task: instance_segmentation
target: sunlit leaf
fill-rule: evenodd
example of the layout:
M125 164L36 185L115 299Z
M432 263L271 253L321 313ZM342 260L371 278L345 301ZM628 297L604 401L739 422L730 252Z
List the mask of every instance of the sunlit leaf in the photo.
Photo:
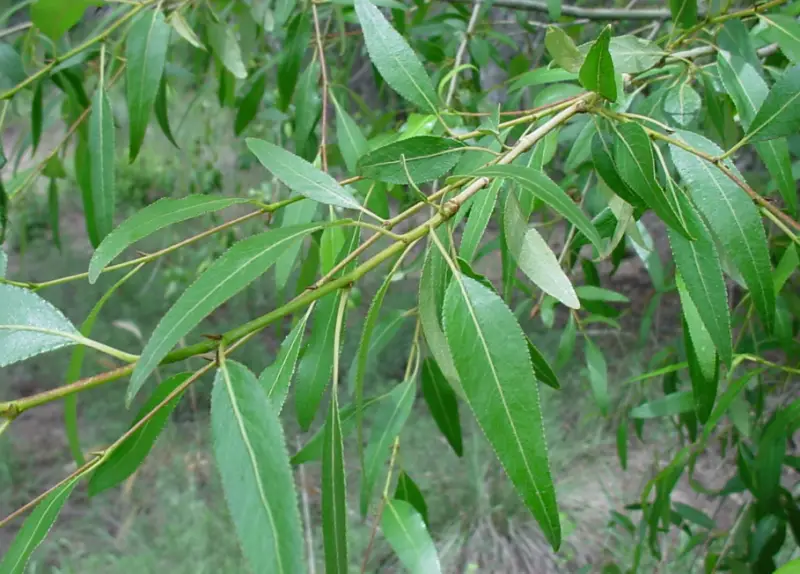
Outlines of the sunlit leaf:
M564 69L573 73L577 73L580 69L583 62L584 58L570 36L561 28L550 26L547 30L545 38L545 45L548 52L555 62Z
M238 79L243 79L247 77L247 70L242 60L242 56L238 41L234 33L234 29L222 22L210 22L207 27L209 43L215 55L219 58L226 69Z
M381 519L381 528L384 535L401 562L411 574L437 574L441 572L441 568L435 546L426 528L423 518L412 505L403 500L393 499L387 500Z
M205 46L200 41L194 32L181 14L181 10L175 10L170 14L169 23L182 38L198 49L205 50Z
M379 10L368 0L355 0L354 5L364 35L364 39L370 59L388 85L404 98L417 106L433 113L437 112L437 96L433 85L423 66L406 41L389 23Z
M556 549L561 545L561 530L554 489L550 473L538 389L525 338L512 312L496 294L478 282L460 274L455 275L444 300L444 328L467 401L520 496L539 523L551 545Z
M67 2L60 0L37 0L31 4L30 13L31 20L36 27L53 41L57 40L74 25L80 21L88 7L102 5L102 0L71 0Z
M216 374L211 399L211 424L215 457L228 507L244 555L253 571L292 574L305 572L303 538L294 482L289 463L283 431L278 416L252 373L245 366L229 361Z

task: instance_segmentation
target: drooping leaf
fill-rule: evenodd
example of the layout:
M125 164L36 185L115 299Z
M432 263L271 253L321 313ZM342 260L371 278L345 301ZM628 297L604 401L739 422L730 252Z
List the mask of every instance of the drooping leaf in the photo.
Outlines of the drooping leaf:
M422 517L412 505L404 500L393 499L387 500L381 519L381 528L384 535L401 562L411 574L441 574L441 568L435 546L428 532Z
M548 52L555 62L564 69L573 73L577 73L580 69L584 58L571 38L562 28L550 26L547 30L545 38L545 46Z
M136 159L144 139L149 119L150 110L155 102L164 68L171 29L165 21L161 10L155 9L146 11L137 16L127 36L126 49L127 67L126 72L127 100L130 128L130 147L129 158L132 163Z
M664 97L663 104L663 108L666 115L676 124L682 127L686 127L694 123L697 118L702 107L702 101L699 95L691 86L689 82L683 82L678 85L668 89Z
M278 106L281 111L287 110L294 94L302 60L309 44L311 29L311 24L308 11L301 11L290 22L287 29L287 45L282 52L282 56L278 66Z
M92 158L91 165L91 184L93 211L98 237L101 241L110 233L114 225L114 218L116 194L115 189L115 127L111 107L107 96L101 84L93 98L92 109L89 121L89 149Z
M170 14L169 23L178 34L188 42L195 47L202 50L206 50L206 49L188 23L181 14L180 10L175 10Z
M414 402L416 386L413 380L396 385L387 398L381 403L375 416L375 421L371 426L369 439L364 456L364 469L360 495L360 509L362 517L366 515L372 494L386 462L390 455L390 448L395 439L400 433L411 411Z
M731 53L744 61L760 74L761 72L761 63L752 41L748 27L740 19L730 19L724 23L717 36L717 42L720 50Z
M275 176L294 191L317 202L352 209L363 209L348 189L341 186L330 176L320 171L308 162L284 149L266 141L247 137L246 142L249 149L266 168Z
M589 50L579 72L579 79L582 85L587 89L598 93L605 98L613 102L617 100L616 74L609 48L611 36L610 28L606 27Z
M295 371L303 339L308 316L305 313L284 340L275 359L272 364L263 370L258 379L267 396L276 412L280 414L286 399L291 381Z
M622 417L617 428L616 437L616 444L618 456L622 470L627 470L628 454L628 418Z
M43 81L37 83L32 100L31 107L31 142L32 146L31 155L35 155L37 149L40 141L42 129L43 115Z
M458 140L433 136L418 136L398 141L377 149L361 157L358 163L358 170L365 177L389 183L402 184L408 183L410 177L414 183L424 183L441 177L456 165L461 155L461 149L466 145Z
M312 423L324 394L325 389L330 381L333 366L334 336L336 318L340 295L335 292L327 295L318 300L312 315L312 328L307 349L299 364L295 389L295 405L298 422L303 429L308 429Z
M527 167L512 165L499 165L483 168L477 171L474 175L511 179L543 202L564 217L589 239L599 252L604 251L604 244L597 231L588 218L564 191L542 171Z
M90 495L95 495L109 488L116 486L133 474L142 463L155 443L168 419L180 400L181 395L177 395L148 419L146 423L127 437L93 473L89 482L88 489ZM137 423L169 396L174 390L189 378L190 373L181 373L168 378L158 385L151 395L138 412L131 426Z
M576 309L580 307L580 303L572 285L549 246L533 226L529 227L521 212L516 196L509 194L506 203L504 215L505 235L509 250L516 261L520 270L544 292L551 295L570 308Z
M768 330L772 330L775 312L775 297L771 282L771 267L765 233L758 211L744 191L714 166L699 157L676 146L669 146L675 165L693 197L694 202L704 215L711 229L719 239L726 253L741 274L752 296L758 313ZM680 137L693 148L713 156L721 155L723 151L712 142L697 134L679 131ZM726 165L741 178L733 164Z
M668 191L661 186L656 176L653 149L648 135L638 123L630 122L615 126L614 158L622 178L633 191L669 226L689 239L693 238L685 215L668 195Z
M728 307L727 291L718 254L713 240L704 223L700 222L700 232L694 241L690 241L668 228L669 240L676 266L686 286L686 291L723 362L730 364L732 357L732 344L730 320L730 313Z
M584 351L586 358L590 385L594 398L604 416L608 415L610 404L610 399L608 391L608 376L607 363L604 355L600 349L588 338L586 338Z
M539 523L551 545L556 549L561 545L561 530L554 489L550 473L537 385L525 338L512 312L496 294L475 280L458 274L454 276L445 298L444 309L444 328L467 401L520 496Z
M91 245L96 248L99 246L100 242L97 231L94 214L91 184L92 175L91 166L91 158L87 141L79 135L75 151L74 160L75 175L79 188L80 186L86 229Z
M167 87L166 74L164 74L161 79L158 91L154 105L154 110L158 124L166 138L177 148L179 147L174 137L169 123L167 99Z
M234 123L234 131L235 135L239 136L255 117L258 111L265 92L267 79L266 74L261 74L253 83L247 93L242 99L239 105Z
M310 223L315 218L319 205L317 202L310 200L302 200L286 206L283 210L282 226L290 226ZM276 264L275 275L276 286L280 291L285 288L298 256L302 247L302 243L295 243L288 248L279 258ZM315 275L317 270L317 266L315 263L314 268Z
M437 98L435 89L423 66L406 41L389 23L377 8L368 0L355 0L354 4L357 16L362 28L367 49L370 59L388 85L405 99L428 112L437 113Z
M402 472L398 477L394 495L394 499L408 502L419 513L426 525L429 525L428 516L428 509L423 494L417 485L406 472Z
M21 361L33 356L67 346L75 344L74 336L79 334L77 330L61 312L45 300L29 290L6 284L0 284L0 367Z
M52 234L53 242L57 249L61 250L60 228L59 207L59 196L57 183L55 178L50 178L48 185L48 204L50 224Z
M247 70L242 60L242 56L238 41L234 33L234 29L222 22L210 22L207 27L209 44L212 50L229 72L238 79L245 79L247 76Z
M469 217L463 231L459 248L459 254L465 261L470 262L474 259L477 249L486 229L497 202L497 197L502 184L502 180L496 179L489 187L486 191L482 191L476 198L470 209Z
M640 196L630 188L620 175L618 169L612 155L612 150L611 143L605 139L602 133L597 133L594 138L592 145L592 160L597 174L613 192L626 202L634 207L638 209L644 210L646 205Z
M102 3L98 0L73 0L66 2L59 0L37 0L31 5L30 14L32 23L44 34L54 41L59 40L63 34L80 21L86 9L91 6L96 6Z
M325 427L325 440L323 448L322 479L322 508L323 536L326 573L334 573L347 574L348 570L346 486L345 482L346 476L344 462L342 432L337 393L333 392Z
M669 4L673 22L680 27L685 28L690 28L696 24L697 20L697 0L670 0Z
M245 366L227 360L217 373L211 399L211 423L215 457L227 503L244 555L254 572L270 572L289 574L305 572L303 538L295 488L282 428L278 416L252 373Z
M684 317L684 343L695 405L695 412L699 421L704 424L712 410L716 397L719 374L719 357L709 334L702 322L695 306L688 295L679 274L675 279L680 281L678 285Z
M81 477L79 474L53 490L43 499L39 502L34 510L25 521L8 548L0 564L0 571L4 574L23 574L33 553L45 538L58 517L63 506Z
M160 321L145 347L132 375L127 395L129 403L148 377L174 345L209 314L268 270L287 247L320 227L309 225L270 230L250 237L235 244L209 266L198 278L178 299Z
M299 154L307 159L313 159L317 152L313 133L321 112L321 100L318 87L320 75L320 67L317 61L312 61L299 77L294 98L295 108L294 136L295 148Z
M680 391L652 401L645 403L634 408L630 412L631 418L645 419L666 416L672 416L691 411L694 409L694 400L691 391Z
M94 283L104 268L129 246L138 241L165 227L237 204L246 203L248 199L207 195L192 195L181 198L163 198L139 210L113 230L96 249L90 261L88 277L90 283Z
M369 151L369 147L366 139L355 121L340 104L332 92L330 96L336 110L336 134L340 151L344 159L348 172L355 174L359 159Z
M463 456L462 434L459 415L457 398L437 364L432 358L426 358L421 368L421 379L423 395L430 411L439 429L445 437L450 445L458 456Z
M760 107L747 132L746 137L751 141L764 141L776 138L793 135L800 131L800 65L796 65L785 72L772 88Z

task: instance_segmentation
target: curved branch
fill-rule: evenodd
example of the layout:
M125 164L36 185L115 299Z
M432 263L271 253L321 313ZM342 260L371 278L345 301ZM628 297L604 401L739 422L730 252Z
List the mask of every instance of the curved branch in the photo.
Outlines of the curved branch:
M561 8L561 14L591 20L665 20L671 18L670 10L654 9L640 9L634 10L611 8L586 8L565 4ZM549 13L547 2L536 0L497 0L493 2L493 6L543 13ZM456 3L472 3L473 0L449 0Z

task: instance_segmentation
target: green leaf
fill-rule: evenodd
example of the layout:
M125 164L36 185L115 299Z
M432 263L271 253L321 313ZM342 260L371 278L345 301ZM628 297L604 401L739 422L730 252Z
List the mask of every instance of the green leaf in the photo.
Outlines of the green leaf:
M772 88L764 101L761 105L746 134L747 139L751 141L764 141L776 138L793 135L800 131L800 64L785 72Z
M713 240L704 223L700 222L700 232L694 241L690 241L668 228L669 240L676 266L685 285L685 294L689 297L723 362L730 365L732 358L732 344L730 318L728 306L727 291L718 254Z
M613 102L617 101L616 73L609 49L611 36L610 27L606 27L589 50L579 72L579 79L582 85L587 89L598 93L605 98Z
M741 274L750 292L757 311L768 330L772 330L775 313L775 295L771 280L771 266L765 233L758 211L744 191L714 166L693 154L675 146L670 146L671 155L677 169L692 195L694 202L704 215L711 229L720 241L725 252ZM698 150L713 156L721 155L723 151L712 142L697 134L683 131L677 134L689 145ZM741 175L731 163L727 166L741 179Z
M92 246L97 248L100 243L95 222L91 183L92 174L91 167L91 158L86 140L79 135L77 141L74 158L75 176L81 192L85 223L89 239Z
M693 89L688 81L682 83L667 90L663 102L663 108L666 115L677 125L685 128L695 122L702 107L702 100L698 93Z
M694 400L691 391L682 391L667 395L661 398L643 404L630 410L630 415L632 418L643 419L677 415L683 413L692 411L694 408Z
M571 38L562 28L550 26L547 30L545 38L545 46L548 52L555 62L564 69L573 73L577 73L580 69L583 62L584 58Z
M697 0L670 0L669 4L673 22L681 28L690 28L697 23Z
M0 564L0 573L5 574L23 574L32 554L45 538L55 522L65 502L82 476L82 474L68 480L53 490L39 502L34 510L25 521L8 548Z
M587 362L589 380L594 398L604 416L609 415L610 400L608 389L608 373L606 360L601 350L588 338L585 339L585 354Z
M317 202L346 208L364 210L348 189L341 186L330 176L320 171L310 163L280 147L266 141L247 137L246 142L249 149L266 168L277 178L294 191Z
M800 263L800 257L796 248L793 244L789 244L775 269L773 276L773 280L776 294L779 293ZM0 277L3 275L0 272Z
M618 456L622 470L627 470L628 454L628 418L622 417L617 428L616 437L616 444Z
M101 83L94 96L89 123L89 149L92 158L91 165L91 183L93 210L98 237L101 241L110 233L114 225L115 199L115 127L110 103Z
M323 533L326 573L338 573L347 574L349 568L348 561L347 538L346 477L344 464L342 430L340 418L337 393L333 392L329 411L325 426L325 440L323 448L322 479L322 511Z
M211 398L211 424L215 456L228 506L244 555L254 572L269 572L292 574L305 572L303 538L295 488L283 432L278 416L252 373L245 366L227 360L217 372Z
M476 281L460 274L455 276L446 293L444 305L444 328L467 401L517 491L542 528L550 544L557 550L561 541L559 517L549 466L537 385L526 341L514 315L498 295Z
M438 574L442 572L435 546L426 528L423 518L412 505L403 500L393 499L387 499L381 519L381 527L383 534L402 563L411 574Z
M340 151L344 159L348 172L355 174L357 168L358 160L370 150L366 139L355 121L339 103L332 92L330 96L336 110L336 124L335 122L336 135Z
M59 40L63 34L80 21L86 9L91 6L97 6L103 3L98 0L71 0L67 2L60 0L37 0L30 6L30 15L32 23L44 34L54 41Z
M457 396L448 383L437 363L431 358L426 358L422 366L421 379L423 395L436 424L454 451L459 457L463 455L462 432L459 416Z
M158 124L166 138L177 148L179 147L172 133L168 116L167 93L167 88L166 73L161 78L159 88L154 105L154 110Z
M286 47L282 52L282 57L278 65L278 108L282 111L287 111L295 91L301 64L310 40L311 24L308 11L302 11L289 23L286 36L288 40Z
M623 35L611 38L609 45L609 50L616 74L638 74L653 67L668 54L653 42L631 35Z
M0 45L0 84L4 89L11 88L25 80L27 76L19 53L8 43L2 42Z
M574 351L576 340L576 333L577 327L573 316L570 314L566 324L561 334L555 364L556 369L562 369L572 358Z
M92 474L88 487L89 494L93 496L109 488L116 486L133 474L146 458L159 436L171 414L179 402L182 395L178 394L152 416L148 420L144 425L135 431L113 450L108 458L102 462ZM168 378L158 385L149 398L139 410L131 426L135 425L161 403L171 393L192 375L189 373L181 373Z
M245 79L247 76L247 71L242 59L241 51L233 28L222 22L210 22L207 27L209 44L213 52L220 60L226 69L238 79Z
M766 15L759 15L760 20L769 25L762 34L767 38L773 42L777 42L786 57L794 63L800 62L800 24L792 16L781 14L770 14Z
M0 249L0 278L5 278L7 271L8 257L4 250Z
M339 351L334 349L334 335L336 318L340 294L336 292L327 295L318 300L313 311L312 328L307 348L300 362L295 387L295 405L298 423L306 431L312 423L324 394L325 389L330 381L333 365L333 353Z
M389 23L377 8L368 0L355 0L354 4L357 16L361 26L369 57L387 84L405 99L421 108L433 113L437 113L437 97L434 87L423 66L406 41Z
M358 163L358 170L364 177L389 183L404 184L409 183L409 176L414 183L424 183L441 177L457 164L465 144L457 140L433 136L418 136L395 142L377 149L362 157Z
M171 30L160 10L149 10L137 16L127 36L126 49L127 67L126 71L127 99L130 128L130 149L129 158L131 162L135 160L141 147L146 132L150 111L155 101L164 69Z
M320 66L317 61L312 61L300 76L294 98L295 108L294 138L296 151L308 159L312 159L317 152L313 133L321 111L321 102L319 91Z
M163 198L137 211L109 234L96 249L89 264L88 280L94 284L104 268L129 246L159 230L174 224L238 204L247 203L248 199L205 195L193 195L181 198Z
M41 136L43 116L43 80L37 83L32 100L31 107L31 139L32 145L31 156L34 156L39 144Z
M611 290L591 285L582 285L575 288L575 291L579 298L588 301L599 301L619 303L630 303L629 297Z
M632 190L619 174L618 168L612 156L612 151L610 143L606 141L602 133L597 133L592 143L592 160L597 174L615 194L632 206L637 209L644 210L646 205L639 195Z
M561 386L554 371L542 353L532 343L528 338L528 345L529 353L536 377L540 381L554 389L560 390Z
M504 220L506 239L510 253L516 261L520 270L544 292L551 295L570 308L576 309L580 307L580 302L569 279L562 269L555 255L533 225L529 227L523 216L515 195L510 193L506 200Z
M295 371L305 331L308 315L304 314L282 343L278 353L271 365L263 370L258 379L267 396L276 412L280 414L286 399L291 381Z
M413 380L409 380L394 387L385 401L381 403L375 417L375 421L371 428L369 440L364 455L364 469L360 495L360 510L362 516L366 516L370 500L376 483L390 454L391 446L395 439L400 433L410 413L414 402L416 387Z
M548 15L551 20L557 20L561 17L562 9L562 5L561 0L547 0Z
M200 41L194 32L181 14L180 10L175 10L170 14L169 23L178 34L193 46L204 51L207 49Z
M564 191L542 171L527 167L512 165L498 165L479 169L473 175L512 179L524 189L543 202L564 217L589 239L599 252L603 251L604 243L589 219Z
M716 527L715 521L701 510L685 504L677 502L673 503L673 507L678 514L685 520L693 523L710 530Z
M774 572L774 574L800 574L800 558L789 561L783 565Z
M234 131L235 135L239 136L255 117L258 111L266 89L267 76L265 72L259 76L252 84L246 95L242 99L238 108L234 123Z
M335 266L338 260L338 256L346 241L344 232L341 227L328 227L323 232L320 241L320 270L323 275L327 275Z
M509 93L515 92L527 87L534 87L539 85L557 82L569 81L577 79L577 74L561 69L556 69L540 68L522 74L516 77L508 88Z
M50 225L52 234L53 242L59 251L61 250L61 246L59 218L59 202L58 187L55 178L50 178L48 186L48 205L50 220Z
M75 344L74 336L79 335L78 331L62 313L48 302L29 290L6 284L0 284L0 368L46 352Z
M309 223L313 221L317 213L319 204L314 201L308 200L302 200L286 206L283 210L281 224L284 227ZM295 243L290 246L279 258L276 264L275 275L276 286L280 291L285 288L298 256L302 247L302 243ZM316 273L317 267L315 264L314 271Z
M404 470L398 477L394 495L394 500L401 500L409 503L419 513L426 525L429 525L427 504L421 491L417 485Z
M162 318L145 347L132 375L127 395L128 403L132 400L146 379L173 347L208 315L267 271L292 243L300 240L320 226L306 225L271 230L253 236L236 243L206 269L193 284L188 287Z
M482 191L476 198L470 209L469 216L461 237L461 242L459 248L459 256L470 263L474 258L479 244L484 234L497 202L497 197L502 184L501 179L495 179L487 191Z
M683 214L668 196L666 190L660 185L656 176L653 150L650 139L642 127L637 122L630 122L613 127L616 135L614 157L621 176L628 186L670 227L674 229L689 239L693 238Z

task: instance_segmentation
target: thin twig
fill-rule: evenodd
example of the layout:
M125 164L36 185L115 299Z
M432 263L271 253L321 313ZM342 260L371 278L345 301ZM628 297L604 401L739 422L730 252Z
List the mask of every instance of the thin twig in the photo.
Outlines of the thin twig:
M321 31L320 27L317 7L316 3L312 3L312 11L317 49L321 72L322 88L321 86L322 96L321 127L320 144L319 148L321 159L322 170L327 173L328 167L326 145L326 138L328 119L328 91L329 85Z
M453 69L457 71L461 64L470 38L476 25L481 6L480 0L475 2L462 42L458 48L454 62ZM445 101L446 107L450 107L456 88L459 76L459 72L455 71L452 76Z

